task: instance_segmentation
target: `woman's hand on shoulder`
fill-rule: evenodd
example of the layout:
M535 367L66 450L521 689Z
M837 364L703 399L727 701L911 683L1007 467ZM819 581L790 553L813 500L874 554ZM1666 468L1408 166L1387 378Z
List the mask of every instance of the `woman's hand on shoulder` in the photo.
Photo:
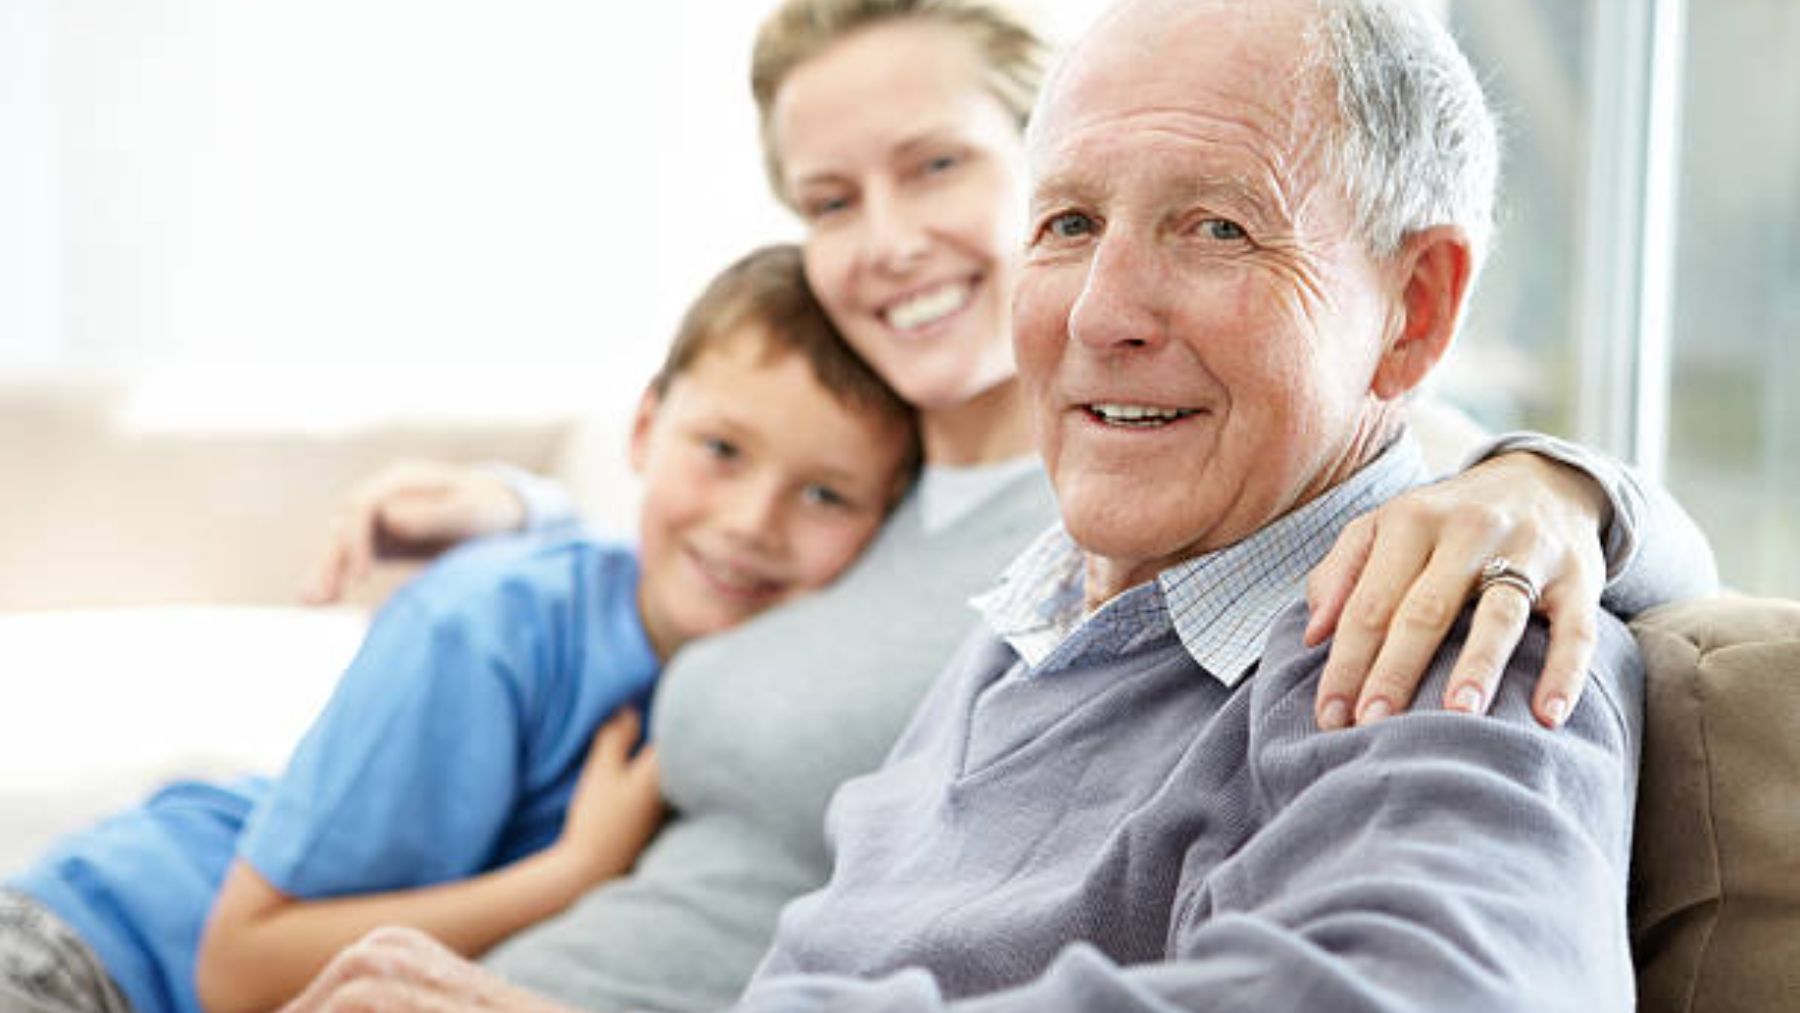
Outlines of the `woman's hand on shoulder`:
M1371 722L1406 708L1452 626L1479 587L1484 566L1497 559L1542 591L1534 604L1517 582L1498 581L1482 594L1444 695L1445 708L1483 713L1533 611L1547 615L1551 641L1533 698L1534 715L1547 727L1557 727L1567 718L1582 690L1596 639L1596 617L1607 574L1600 539L1611 510L1602 489L1585 473L1531 453L1500 454L1454 477L1407 492L1350 524L1308 580L1308 645L1334 635L1316 703L1317 720L1326 730Z
M312 605L339 601L348 588L367 577L377 557L390 554L424 555L473 537L523 528L526 519L525 504L500 476L474 465L428 461L409 461L390 466L355 485L334 512L326 545L316 558L303 585L302 598Z

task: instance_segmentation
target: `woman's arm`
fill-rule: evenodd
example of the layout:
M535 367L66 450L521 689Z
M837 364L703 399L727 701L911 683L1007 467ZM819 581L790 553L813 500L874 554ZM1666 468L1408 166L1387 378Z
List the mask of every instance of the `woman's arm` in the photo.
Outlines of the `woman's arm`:
M501 868L464 880L414 889L316 900L299 899L280 890L242 859L233 864L216 900L203 937L195 974L201 1003L212 1012L270 1009L296 995L340 950L379 926L401 925L425 931L459 954L474 957L520 929L562 910L593 885L626 871L656 828L661 812L655 755L650 746L631 756L640 728L635 712L623 711L597 732L572 800L561 836L551 847Z
M338 601L349 587L367 577L376 558L390 545L408 553L427 553L482 535L549 528L575 519L574 502L556 482L512 466L495 463L482 465L429 461L409 461L393 465L361 481L346 494L333 515L325 546L316 558L302 587L302 598L313 605Z
M1535 606L1517 592L1501 587L1483 595L1444 703L1470 713L1485 711L1498 678L1534 608L1549 617L1553 638L1534 698L1534 712L1545 725L1559 726L1578 699L1593 646L1593 610L1598 603L1624 616L1662 602L1714 593L1717 583L1713 556L1697 526L1665 490L1646 484L1621 463L1572 444L1537 434L1512 434L1492 441L1463 473L1397 498L1349 526L1309 580L1309 643L1335 635L1316 708L1320 725L1329 729L1379 719L1408 705L1426 664L1476 590L1484 564L1498 556L1528 576L1542 592Z

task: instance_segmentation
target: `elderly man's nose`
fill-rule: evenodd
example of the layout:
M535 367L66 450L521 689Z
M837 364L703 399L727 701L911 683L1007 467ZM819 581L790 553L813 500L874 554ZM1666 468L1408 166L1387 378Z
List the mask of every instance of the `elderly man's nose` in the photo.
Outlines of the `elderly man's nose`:
M1096 350L1110 350L1152 347L1164 341L1165 331L1150 263L1125 243L1103 241L1089 262L1082 288L1070 312L1068 326L1072 338Z

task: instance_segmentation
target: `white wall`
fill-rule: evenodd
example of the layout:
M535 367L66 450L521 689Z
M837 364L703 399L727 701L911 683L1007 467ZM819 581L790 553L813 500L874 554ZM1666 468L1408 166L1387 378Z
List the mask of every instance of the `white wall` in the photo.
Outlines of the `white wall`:
M685 303L713 271L751 245L798 234L763 184L747 78L749 42L771 2L674 0L626 4L572 0L0 0L0 26L27 25L0 44L9 93L25 77L24 100L0 122L0 144L35 143L42 149L3 179L5 224L25 223L0 250L5 288L35 294L5 299L0 368L35 359L148 372L147 416L274 423L355 417L367 404L444 403L489 408L626 402L650 370ZM1085 22L1098 0L1040 5L1056 26Z
M57 340L68 331L61 314L69 307L65 267L67 233L53 152L50 78L51 0L0 0L0 361L37 367L54 361L61 350Z
M232 402L232 410L298 411L265 385L296 392L321 379L335 402L384 391L430 399L433 391L541 402L633 391L651 368L685 301L714 269L752 243L791 235L792 225L762 190L744 75L757 4L680 2L622 5L566 0L498 3L385 0L243 3L232 0L64 0L53 7L52 106L68 198L72 288L68 329L52 338L69 360L184 377L164 403Z

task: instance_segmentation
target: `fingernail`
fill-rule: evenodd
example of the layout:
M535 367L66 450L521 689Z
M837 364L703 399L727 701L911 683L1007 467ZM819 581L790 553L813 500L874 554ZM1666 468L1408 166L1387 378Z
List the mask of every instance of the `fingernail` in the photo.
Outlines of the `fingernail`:
M1333 697L1326 703L1321 712L1319 720L1321 730L1332 731L1343 729L1348 725L1349 715L1349 706L1342 698Z
M1566 719L1568 710L1568 703L1566 699L1560 696L1554 696L1545 703L1552 727L1559 727L1563 725Z
M1465 685L1454 693L1452 699L1452 709L1468 713L1476 713L1480 711L1482 702L1482 694L1476 686Z
M1319 620L1316 611L1312 611L1309 604L1310 613L1308 622L1303 632L1303 646L1310 647L1316 646L1320 639L1322 639L1319 628Z
M1386 719L1392 714L1392 707L1385 699L1377 698L1364 705L1359 718L1359 724L1367 725Z

